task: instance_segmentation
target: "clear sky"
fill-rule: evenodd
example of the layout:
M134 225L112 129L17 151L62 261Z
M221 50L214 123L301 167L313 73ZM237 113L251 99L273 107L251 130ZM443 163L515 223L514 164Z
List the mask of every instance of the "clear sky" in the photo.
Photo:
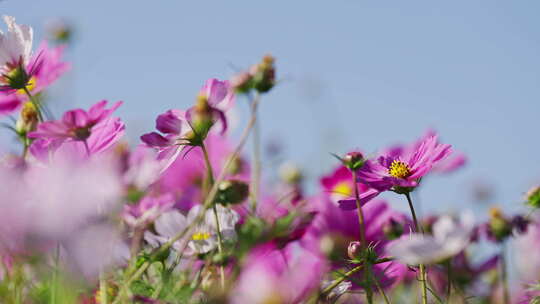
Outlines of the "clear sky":
M59 111L68 107L85 107L101 99L126 101L118 113L127 121L129 136L134 139L143 132L153 129L155 116L170 108L184 108L190 105L203 82L209 77L228 78L238 68L248 67L266 53L271 53L277 58L278 76L283 82L262 102L262 120L263 140L282 140L289 157L302 165L313 176L329 169L335 161L328 152L344 152L354 147L370 153L391 143L412 141L429 128L437 129L443 141L468 154L470 162L466 169L450 176L435 176L426 180L421 196L425 209L455 210L469 204L471 185L480 179L496 187L495 201L517 211L522 195L533 184L540 181L540 138L538 134L540 109L539 1L290 1L149 1L105 0L84 1L62 0L2 0L0 4L0 13L16 16L18 21L34 26L38 40L43 37L45 22L55 17L68 18L76 28L76 42L69 52L74 68L57 89L59 100L55 108Z

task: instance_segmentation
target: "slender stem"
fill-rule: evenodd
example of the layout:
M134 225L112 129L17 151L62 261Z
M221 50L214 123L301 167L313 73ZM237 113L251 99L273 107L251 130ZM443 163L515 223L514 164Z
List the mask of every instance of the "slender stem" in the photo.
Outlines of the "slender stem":
M208 186L213 186L214 182L213 171L211 163L209 159L209 155L204 143L201 143L201 149L203 153L205 163L207 170L207 176L205 184L210 185ZM212 202L212 208L216 225L217 234L218 240L218 251L221 255L223 252L223 240L216 204ZM221 286L224 290L225 286L225 277L224 268L222 264L219 268L220 268L220 278ZM206 188L204 191L206 192Z
M108 295L107 291L108 287L107 288L107 283L103 270L100 272L99 281L100 300L100 304L107 304L109 303L108 299Z
M500 263L501 281L503 292L503 303L505 304L509 304L510 302L510 295L508 285L507 270L505 249L505 245L504 242L501 246L501 251L499 255L500 257Z
M352 174L352 182L353 184L357 210L358 216L360 233L361 251L364 255L366 253L367 243L366 245L365 226L365 221L360 199L360 195L357 183L357 174L355 170L351 170ZM364 276L366 283L365 292L366 290L366 296L368 303L373 303L373 292L371 288L371 265L368 264L364 271Z
M340 278L336 279L333 283L328 286L321 291L321 295L324 295L329 293L336 287L345 280L362 269L364 265L359 265L344 274ZM383 258L378 260L373 264L376 264L388 262L393 260L393 258Z
M355 170L351 170L352 172L352 180L354 187L354 191L355 197L358 216L360 233L360 238L361 246L363 250L367 247L366 241L365 230L365 223L363 211L361 207L360 196L360 195L357 183L357 174Z
M452 271L451 273L452 267L452 261L450 258L447 262L447 301L450 302L452 285Z
M419 266L420 272L420 278L419 280L421 284L422 298L422 302L423 304L427 304L427 277L426 268L424 264L420 264ZM418 233L424 234L424 232L422 228L419 224L409 192L406 192L405 195L407 199L413 219L415 227L415 232L420 232Z
M386 304L391 304L391 303L384 290L380 284L379 283L377 278L373 274L371 270L370 269L371 275L373 278L374 283L376 286L379 292L382 296ZM371 269L371 267L373 265L369 265Z
M25 86L23 89L25 93L36 109L38 114L38 119L41 123L43 120L42 109L40 104L39 103Z
M251 193L250 197L252 210L255 210L259 197L259 190L261 174L261 168L260 135L260 131L259 122L255 122L253 129L253 137L252 135L253 142L253 146L252 157L253 159L252 163L253 167L251 179ZM252 105L255 101L259 102L260 98L260 93L257 92L254 98L250 103ZM256 115L257 108L253 109L252 107L252 112L254 111Z
M58 242L56 245L54 256L54 266L52 282L51 293L50 297L51 301L51 303L57 303L57 291L58 279L59 261L60 249L60 245Z

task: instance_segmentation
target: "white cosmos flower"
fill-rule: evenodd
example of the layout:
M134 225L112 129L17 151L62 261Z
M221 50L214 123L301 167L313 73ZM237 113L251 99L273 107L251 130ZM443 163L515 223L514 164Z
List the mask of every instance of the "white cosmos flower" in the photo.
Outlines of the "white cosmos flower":
M151 245L155 247L166 242L181 232L194 221L195 221L202 207L200 204L190 209L186 217L176 209L165 213L155 220L154 224L157 235L147 231L145 234L145 240ZM173 248L178 251L183 250L187 241L188 249L187 254L206 253L216 248L218 243L217 231L217 227L213 210L209 209L205 213L204 219L190 231L190 233L173 244ZM216 205L220 227L220 231L223 237L224 241L231 241L236 239L235 225L240 219L238 213L220 205Z
M433 226L433 235L423 235L419 233L410 234L399 239L388 245L387 249L389 254L395 257L402 262L413 265L424 264L430 264L438 262L455 255L462 251L469 244L474 228L474 217L471 211L461 214L459 221L449 216L441 216Z
M8 73L7 64L15 65L21 63L24 67L29 61L32 53L33 31L31 27L26 25L20 25L15 22L15 18L10 16L3 16L3 20L7 25L8 31L5 33L0 30L0 73Z

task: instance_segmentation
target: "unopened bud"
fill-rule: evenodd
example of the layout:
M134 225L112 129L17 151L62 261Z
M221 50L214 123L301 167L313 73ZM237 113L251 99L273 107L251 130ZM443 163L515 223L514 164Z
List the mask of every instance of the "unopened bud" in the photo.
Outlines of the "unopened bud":
M361 168L365 162L365 160L362 153L358 152L354 151L356 152L350 152L345 155L342 159L345 166L351 170L356 170Z
M230 84L234 90L238 93L247 93L253 86L252 80L253 78L251 74L247 72L240 72L232 77L230 80Z
M231 161L231 165L227 168L227 173L230 175L235 175L240 173L244 170L244 166L245 166L244 162L240 157L236 157Z
M512 234L512 225L510 221L505 218L500 208L493 207L489 210L490 218L488 224L489 232L494 239L499 242L502 241Z
M301 170L295 165L291 163L285 163L280 167L279 172L281 179L285 182L291 184L298 184L303 178L303 176Z
M540 208L540 186L537 186L532 188L526 193L525 198L525 200L527 204L534 208Z
M235 180L227 180L221 182L218 187L218 192L216 196L216 201L224 205L231 204L238 204L244 201L247 197L249 193L249 186L245 183L241 181Z
M38 113L36 108L32 102L26 102L21 110L19 119L16 123L16 129L19 134L25 134L35 130L37 126L38 122Z
M271 90L275 84L275 70L274 63L275 59L271 55L267 55L263 57L262 62L257 65L256 68L252 68L253 82L255 88L258 92L263 93L267 92Z
M362 247L361 243L357 241L354 241L349 243L347 251L348 253L349 258L354 260L355 259L361 259L362 255Z
M193 108L191 120L191 125L193 133L186 136L187 140L193 145L198 145L203 142L214 123L211 105L208 104L208 98L203 95L199 95Z

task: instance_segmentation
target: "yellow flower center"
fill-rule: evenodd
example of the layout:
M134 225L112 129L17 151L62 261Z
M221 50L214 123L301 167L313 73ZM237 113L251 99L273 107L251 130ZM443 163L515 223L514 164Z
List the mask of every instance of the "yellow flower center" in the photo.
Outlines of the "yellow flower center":
M26 85L26 89L30 92L31 92L36 88L37 84L37 78L34 76L32 76ZM24 90L25 89L19 89L18 91L17 89L17 93L22 95L26 94Z
M210 238L210 233L206 232L197 232L193 234L192 235L192 240L197 241L206 240Z
M395 160L394 160L388 170L388 172L391 176L399 178L406 178L411 175L411 173L410 169L407 164L401 161Z
M353 190L349 182L345 181L344 181L336 184L332 189L332 194L337 194L342 195L346 197L348 197L352 195Z

